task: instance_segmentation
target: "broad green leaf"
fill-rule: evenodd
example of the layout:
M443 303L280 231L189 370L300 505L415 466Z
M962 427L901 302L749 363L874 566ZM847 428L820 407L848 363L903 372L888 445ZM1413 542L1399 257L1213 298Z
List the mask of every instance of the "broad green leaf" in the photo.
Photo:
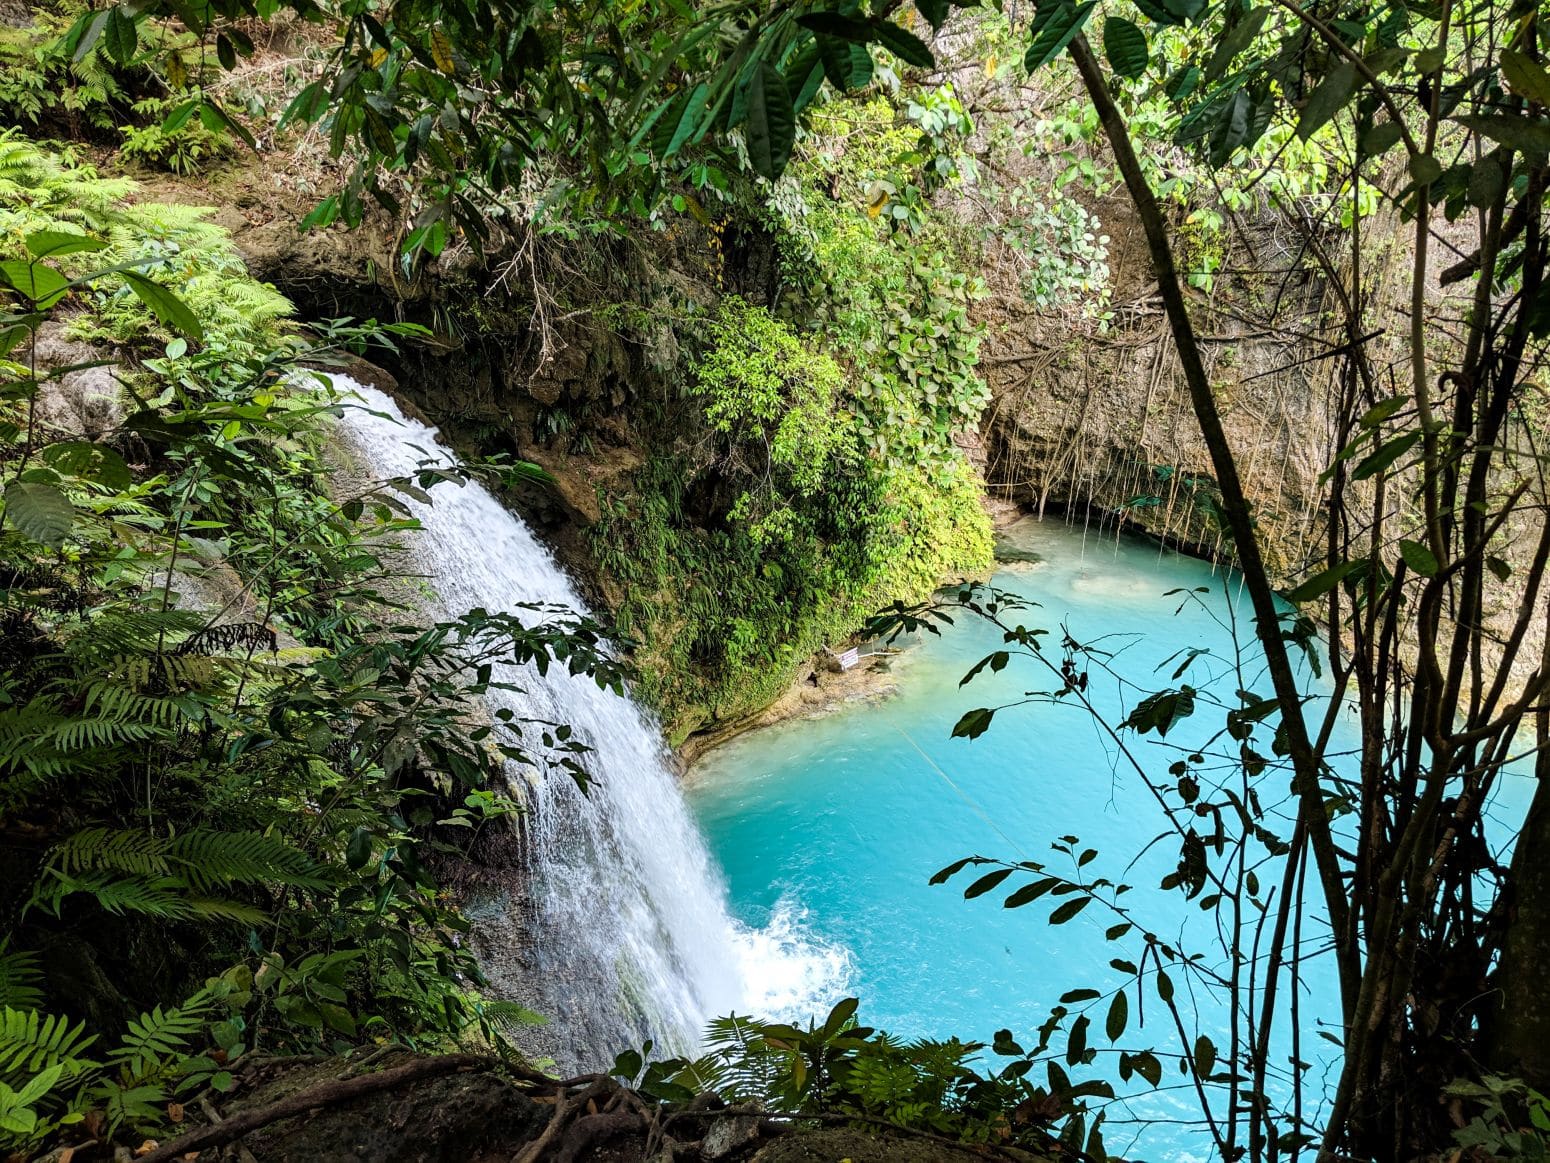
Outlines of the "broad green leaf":
M859 1003L857 998L849 997L842 1000L834 1006L824 1024L823 1029L826 1035L832 1037L840 1032L854 1017L857 1011Z
M749 83L746 133L749 156L757 173L771 181L778 179L786 167L794 141L795 119L790 95L779 73L768 60L760 62Z
M808 106L822 87L825 76L817 43L810 43L788 66L784 74L788 90L792 95L794 111L798 114Z
M916 67L929 68L934 65L935 59L929 47L916 36L894 24L885 21L879 23L876 28L876 40L901 60Z
M37 306L48 307L57 302L69 288L70 284L63 274L51 266L40 263L31 263L19 260L0 261L0 278Z
M256 142L250 131L243 125L229 116L219 104L207 97L200 103L197 111L202 124L212 132L229 132L241 140L252 149L256 149ZM364 106L367 111L375 113L371 106ZM392 145L382 152L393 152Z
M1387 469L1412 449L1422 438L1421 432L1410 432L1399 436L1381 446L1363 460L1352 473L1352 479L1358 481L1368 479Z
M861 44L819 32L816 37L825 74L833 86L842 91L851 91L863 87L870 82L874 68L871 56Z
M1427 546L1416 541L1401 539L1399 545L1400 555L1412 571L1424 577L1432 577L1438 572L1439 564L1435 556Z
M1435 157L1429 154L1412 153L1409 157L1408 169L1413 181L1419 186L1429 185L1436 182L1442 175L1443 171L1441 164Z
M1210 146L1208 155L1210 164L1218 168L1225 166L1237 148L1248 143L1252 125L1253 101L1246 89L1239 87L1222 105L1211 128Z
M1107 17L1103 29L1103 41L1105 54L1111 66L1117 74L1129 78L1137 78L1145 72L1149 61L1148 43L1144 32L1131 21L1118 17Z
M337 219L339 212L339 199L337 195L329 195L310 211L299 223L298 230L304 232L314 228L324 228L330 225Z
M1202 76L1202 70L1196 66L1192 65L1177 72L1169 78L1164 87L1165 91L1169 97L1176 101L1181 102L1188 98L1193 92Z
M1128 995L1124 989L1115 994L1106 1017L1105 1030L1108 1040L1112 1043L1117 1041L1124 1033L1128 1023Z
M1347 577L1369 567L1366 558L1343 562L1320 572L1285 594L1286 600L1293 603L1301 603L1314 600L1327 593Z
M665 151L664 156L670 157L676 153L694 132L697 127L699 118L704 115L706 102L709 92L709 86L701 82L690 94L678 123L672 134Z
M1004 902L1004 907L1009 909L1021 907L1037 899L1057 886L1059 882L1055 878L1045 877L1020 887L1008 896Z
M365 866L371 855L373 843L371 833L363 826L358 826L353 831L347 844L345 856L347 866L352 870L359 870Z
M62 545L73 523L74 511L72 504L60 489L53 485L39 482L14 481L5 489L5 515L9 522L25 535L48 546L57 547Z
M315 122L328 107L328 90L319 80L304 87L290 103L278 123L277 130L282 130L294 120L300 120L309 124ZM190 103L188 112L192 112L194 103Z
M103 46L110 57L119 65L126 66L131 63L139 48L139 33L135 21L120 7L116 6L108 10L107 18L102 34Z
M88 235L63 231L43 230L27 235L25 241L29 253L39 259L56 257L83 252L95 252L105 249L108 244L101 239Z
M1536 61L1522 53L1508 49L1501 53L1502 71L1513 91L1543 106L1550 107L1550 74Z
M1087 1032L1090 1026L1090 1020L1085 1016L1081 1016L1074 1021L1069 1032L1066 1054L1066 1062L1068 1066L1074 1066L1083 1061L1087 1050Z
M934 29L940 29L945 22L952 6L950 0L915 0L915 7Z
M952 731L952 737L964 737L972 740L985 732L989 727L995 712L993 708L976 708L964 714L955 725Z
M1013 868L1002 868L991 872L979 878L970 885L964 892L965 899L973 899L990 891L1011 875Z
M0 325L0 358L6 357L31 334L31 329L25 324L18 323L7 325Z
M1048 922L1053 925L1060 925L1069 921L1087 907L1092 898L1085 896L1080 896L1067 901L1052 911Z
M1541 118L1530 118L1514 114L1460 116L1453 118L1455 122L1480 135L1529 155L1544 155L1550 152L1550 123Z
M456 74L456 64L454 59L452 45L446 34L440 28L432 28L429 35L431 55L437 69L448 77Z
M1155 1087L1161 1084L1162 1070L1160 1061L1150 1052L1143 1052L1131 1057L1131 1064L1135 1072L1140 1075L1151 1085Z
M1379 402L1365 412L1358 421L1359 425L1365 428L1373 428L1400 412L1410 400L1409 395L1397 395Z
M1507 178L1504 166L1507 159L1502 148L1498 147L1474 163L1471 169L1466 195L1470 204L1479 209L1484 209L1494 204L1501 193Z
M1061 0L1057 3L1047 0L1039 8L1030 30L1030 45L1024 57L1025 67L1030 74L1041 68L1067 47L1078 34L1095 6L1095 0L1076 5L1069 0Z
M936 885L944 883L968 865L972 859L966 857L954 862L940 870L931 877L929 884Z
M132 272L123 272L123 277L132 290L162 323L187 336L197 339L203 339L202 325L191 310L178 296L145 276Z
M1059 1001L1061 1005L1071 1005L1100 998L1101 994L1100 990L1089 988L1078 988L1066 992L1060 996Z
M1208 1078L1214 1073L1217 1057L1216 1047L1210 1038L1201 1034L1197 1039L1194 1049L1194 1064L1197 1077L1203 1080Z
M85 23L79 23L71 29L64 42L67 46L73 39L75 45L72 56L73 61L80 62L91 52L102 35L113 9L104 9L82 18Z
M1208 81L1214 81L1224 75L1235 58L1253 43L1262 28L1270 12L1269 6L1261 6L1251 10L1244 16L1222 37L1205 70L1205 76Z
M1356 90L1358 75L1354 62L1343 60L1336 64L1308 97L1299 119L1296 132L1304 142L1326 124L1349 102Z
M878 38L878 25L874 22L830 11L807 12L797 18L797 23L815 32L860 44L868 43Z
M1206 0L1162 0L1165 7L1182 22L1194 21L1206 9Z
M1182 18L1176 15L1156 0L1136 0L1136 7L1149 19L1162 26L1176 26L1183 23Z
M172 134L182 130L198 110L200 105L199 100L188 100L173 109L164 120L161 127L164 134Z
M1375 157L1380 156L1400 141L1403 135L1401 126L1398 122L1388 121L1377 125L1362 135L1359 144L1360 152L1367 157Z

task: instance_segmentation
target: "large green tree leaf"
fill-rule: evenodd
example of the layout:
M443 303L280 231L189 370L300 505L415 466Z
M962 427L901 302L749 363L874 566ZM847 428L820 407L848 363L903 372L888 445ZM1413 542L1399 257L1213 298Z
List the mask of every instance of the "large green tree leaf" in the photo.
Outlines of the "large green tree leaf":
M57 547L62 545L72 526L74 513L72 504L60 489L51 484L33 481L13 481L5 489L5 513L10 522L23 534L48 546Z
M1104 21L1103 34L1104 52L1111 66L1119 75L1129 78L1135 78L1145 73L1149 60L1148 43L1144 32L1132 22L1120 17L1109 17Z
M143 275L126 271L121 274L132 290L161 322L186 336L197 339L203 339L202 325L189 307L171 291Z
M1305 141L1326 124L1348 103L1356 91L1358 75L1354 62L1342 60L1332 68L1310 95L1302 111L1297 127L1297 135Z
M1075 5L1070 0L1046 1L1040 5L1030 30L1030 44L1024 59L1026 69L1032 74L1053 59L1079 34L1085 22L1095 6L1094 0Z
M795 133L795 117L791 97L778 71L767 61L761 61L749 82L746 132L749 155L756 172L772 181L780 177L789 159Z

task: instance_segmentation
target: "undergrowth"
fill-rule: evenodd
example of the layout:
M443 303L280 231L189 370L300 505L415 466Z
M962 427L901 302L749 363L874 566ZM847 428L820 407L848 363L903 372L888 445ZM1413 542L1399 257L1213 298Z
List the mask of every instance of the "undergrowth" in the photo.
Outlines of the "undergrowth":
M981 484L957 443L974 432L988 395L976 368L980 335L968 312L980 286L955 265L951 234L920 196L921 185L944 180L929 134L881 100L839 104L768 199L763 226L774 234L783 270L783 294L766 307L731 296L683 344L698 355L683 391L696 433L677 432L625 490L607 494L591 541L602 573L619 585L618 624L639 643L640 692L663 716L675 743L701 727L757 711L788 687L797 665L828 645L843 643L878 609L897 601L919 601L943 582L985 570L992 556L989 522L979 503ZM902 215L880 212L894 203L908 208Z
M479 995L480 970L460 937L467 926L432 872L517 810L498 775L508 759L585 780L585 749L514 719L481 716L492 662L557 660L618 690L623 677L592 623L557 610L463 614L432 624L397 604L394 542L416 524L400 498L467 481L471 469L433 468L336 496L327 451L333 415L351 402L302 368L414 333L408 326L319 322L308 339L287 330L288 303L247 276L227 237L195 209L129 203L130 185L12 134L0 138L0 818L5 877L0 902L0 1148L21 1153L83 1119L101 1137L159 1134L177 1102L227 1087L244 1054L399 1041L424 1049L461 1040L503 1048L509 1027L534 1015ZM106 402L91 427L56 406L92 374ZM91 343L89 358L61 366L51 344L60 333Z

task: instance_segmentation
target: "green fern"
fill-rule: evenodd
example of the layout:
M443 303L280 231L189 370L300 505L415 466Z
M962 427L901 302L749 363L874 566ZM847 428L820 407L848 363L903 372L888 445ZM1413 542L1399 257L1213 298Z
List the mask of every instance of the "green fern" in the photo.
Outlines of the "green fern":
M315 863L299 850L276 838L256 833L230 833L194 829L170 840L165 849L169 858L179 863L182 874L191 884L204 889L237 883L282 885L292 887L322 889L334 883L327 869Z
M82 1073L99 1065L84 1057L84 1052L97 1040L96 1036L85 1033L85 1022L72 1023L64 1016L43 1014L36 1010L18 1010L7 1007L0 1010L0 1077L12 1082L60 1064L71 1077Z
M57 915L65 898L78 894L92 896L100 907L116 915L135 913L170 919L201 917L256 923L266 915L250 904L211 895L214 890L236 886L268 885L322 890L335 883L330 871L281 839L258 833L196 829L167 839L144 831L95 827L77 832L51 850L29 903Z
M130 1022L119 1046L107 1056L107 1065L120 1071L120 1077L129 1083L141 1082L168 1068L172 1060L182 1055L191 1039L204 1033L209 1015L215 1004L208 991L202 990L178 1007L165 1008L158 1006Z
M53 869L46 869L37 882L27 908L38 907L58 917L65 899L76 894L90 895L102 909L117 916L133 913L171 920L188 919L196 914L186 895L186 886L169 877L155 881L115 876L111 873L93 872L76 877L68 876Z
M43 977L37 966L35 955L28 951L7 949L9 938L0 941L0 1007L18 1010L32 1010L41 1007L44 995L38 984Z
M170 865L165 854L165 842L148 833L100 827L82 830L55 847L52 857L52 866L67 877L90 871L115 871L134 874L146 878L167 876Z

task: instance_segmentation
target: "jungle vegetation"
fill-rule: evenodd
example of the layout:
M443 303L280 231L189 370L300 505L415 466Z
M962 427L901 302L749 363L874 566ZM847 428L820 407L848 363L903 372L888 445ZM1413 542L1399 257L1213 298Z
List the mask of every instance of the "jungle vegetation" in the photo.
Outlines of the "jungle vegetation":
M848 1115L1011 1148L1103 1158L1102 1112L1115 1078L1156 1085L1177 1065L1222 1160L1543 1157L1550 1139L1550 1017L1539 968L1550 958L1550 662L1545 632L1544 344L1550 329L1544 214L1550 163L1550 35L1536 6L1512 0L1120 0L673 3L242 0L139 0L42 14L36 32L4 31L0 151L0 375L0 817L10 884L0 977L0 1142L28 1151L80 1122L127 1134L155 1130L178 1097L224 1087L246 1050L328 1049L383 1037L433 1049L467 1039L500 1049L526 1013L484 997L434 870L516 809L492 776L512 756L584 779L585 754L529 724L464 729L493 656L554 661L618 687L626 674L602 627L552 610L417 625L392 582L391 539L407 527L398 496L448 483L442 471L331 496L323 433L338 400L304 370L348 351L417 341L414 327L348 320L290 325L285 302L250 279L227 239L187 208L143 202L93 163L111 157L185 173L304 133L336 162L303 229L356 227L381 214L399 226L402 272L511 251L531 231L598 237L757 222L778 241L778 294L727 296L692 320L680 387L704 424L696 449L647 466L593 534L630 590L618 628L640 641L645 696L688 731L706 707L752 708L788 679L790 662L892 602L891 626L931 626L945 610L921 592L988 559L988 532L961 448L980 414L972 231L944 208L973 174L975 124L938 71L938 57L967 49L982 69L1067 88L1069 137L1089 143L1061 196L1018 202L1031 303L1102 316L1106 253L1076 195L1125 195L1136 218L1211 470L1193 495L1242 576L1269 685L1211 697L1176 679L1111 728L1127 744L1202 714L1221 718L1217 744L1163 769L1127 748L1170 819L1179 865L1166 884L1220 916L1221 949L1177 950L1135 918L1108 931L1134 983L1104 996L1076 981L1039 1032L992 1046L903 1046L858 1024L850 1003L810 1030L719 1022L706 1060L654 1062L629 1050L615 1068L653 1103L681 1103L708 1084L794 1114ZM1317 563L1280 587L1203 359L1195 312L1218 275L1210 236L1250 202L1297 222L1306 264L1336 292L1339 316L1307 325L1309 349L1335 371ZM1327 1096L1270 1051L1296 1016L1303 902L1318 900L1341 990L1340 1076ZM1049 908L1052 925L1120 895L1072 841L1059 869L972 853L938 877L981 869L966 894ZM1007 644L983 666L1023 665L1077 703L1101 657L1076 641L1052 642L997 596L968 585L946 604L998 621ZM1508 864L1483 843L1483 810L1505 763L1528 756L1539 788ZM233 84L275 29L304 30L315 51L283 97ZM1226 1045L1190 1029L1182 980L1225 997L1232 1017ZM655 596L690 576L705 641L670 634ZM1341 699L1357 707L1363 744L1351 777L1325 754ZM683 514L696 479L722 489L721 525L702 538ZM1376 292L1372 255L1403 238L1405 293ZM215 618L177 580L197 558L221 594ZM102 367L90 344L113 351L108 405L81 405ZM62 994L52 965L85 959L100 977ZM1259 807L1271 783L1298 803L1286 830ZM1308 700L1306 659L1327 666L1338 699ZM984 707L958 724L971 739L1013 709Z

